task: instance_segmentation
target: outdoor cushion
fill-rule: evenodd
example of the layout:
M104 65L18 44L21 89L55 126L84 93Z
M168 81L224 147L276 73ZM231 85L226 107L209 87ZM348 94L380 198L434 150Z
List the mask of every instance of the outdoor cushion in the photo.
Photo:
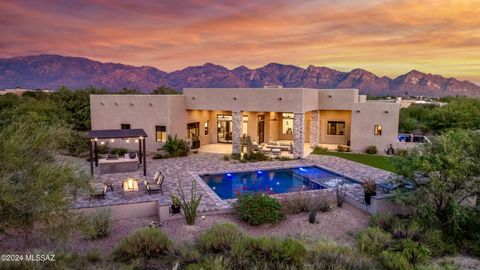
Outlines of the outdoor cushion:
M162 175L157 179L156 184L160 186L162 183L164 179L164 175Z

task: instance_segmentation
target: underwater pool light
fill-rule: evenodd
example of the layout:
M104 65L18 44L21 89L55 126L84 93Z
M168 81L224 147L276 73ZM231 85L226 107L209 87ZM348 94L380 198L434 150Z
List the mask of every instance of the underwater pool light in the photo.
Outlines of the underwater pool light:
M260 171L257 171L258 174L262 174L264 172Z
M227 176L230 177L233 175L231 173L227 173Z
M301 167L298 169L301 171L307 171L305 168Z

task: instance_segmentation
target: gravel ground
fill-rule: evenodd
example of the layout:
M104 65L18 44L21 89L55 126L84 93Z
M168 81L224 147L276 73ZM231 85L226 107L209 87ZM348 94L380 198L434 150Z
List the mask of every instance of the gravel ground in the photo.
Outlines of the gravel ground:
M361 211L345 203L342 208L335 208L331 211L325 213L319 212L317 216L317 224L310 224L308 221L308 213L303 213L294 215L290 215L284 220L278 224L257 226L251 226L244 222L238 219L236 215L232 214L209 216L205 216L205 219L199 218L194 226L188 226L183 219L174 220L166 223L163 228L174 242L179 243L193 240L203 231L209 228L214 224L230 222L235 223L241 227L247 233L253 235L267 235L283 237L287 236L306 237L313 239L327 239L346 244L352 244L354 239L352 233L367 226L368 220L368 215Z
M183 218L172 220L165 223L162 229L166 232L171 240L176 244L193 240L205 230L216 224L230 222L235 223L243 230L249 234L258 236L263 235L269 235L282 237L289 236L301 237L308 239L327 239L346 244L352 244L354 239L352 233L367 226L368 215L361 211L345 203L342 208L335 208L331 211L325 213L319 212L317 216L318 223L314 224L308 223L308 213L304 213L293 215L288 215L286 219L277 224L257 226L251 226L237 218L236 214L208 215L204 219L200 216L194 226L186 225ZM59 247L58 243L54 244L50 244L45 242L35 242L30 245L28 249L54 250L60 248L64 250L75 250L81 254L93 248L97 249L106 255L109 254L121 239L131 232L139 228L145 227L157 219L153 218L138 218L136 219L130 219L120 220L113 222L113 230L109 237L92 241L83 239L81 235L77 234L68 242ZM22 238L11 236L0 239L0 251L22 251L26 250Z

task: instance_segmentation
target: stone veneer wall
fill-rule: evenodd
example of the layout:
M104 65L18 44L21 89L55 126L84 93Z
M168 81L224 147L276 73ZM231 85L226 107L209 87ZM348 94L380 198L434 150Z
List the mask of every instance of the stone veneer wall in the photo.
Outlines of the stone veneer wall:
M243 117L242 112L232 112L232 153L237 154L241 153L242 146L241 143L242 131L243 121Z
M293 152L293 157L296 158L303 158L304 150L304 123L305 117L304 113L294 113L294 126L293 131L294 135Z
M311 117L310 136L310 145L313 149L314 148L319 145L319 128L320 112L317 110L315 110L311 112Z

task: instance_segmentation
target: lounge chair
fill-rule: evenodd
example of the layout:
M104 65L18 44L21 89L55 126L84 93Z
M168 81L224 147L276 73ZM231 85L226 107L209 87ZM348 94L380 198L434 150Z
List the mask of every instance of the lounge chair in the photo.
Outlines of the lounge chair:
M103 184L95 183L91 183L90 186L90 200L93 198L98 198L105 199L105 195L107 190L107 185Z
M162 172L157 171L154 176L154 178L152 182L150 182L147 180L145 180L145 186L147 191L150 196L152 192L156 192L160 191L163 195L163 192L162 188L165 177L165 176L160 173Z

